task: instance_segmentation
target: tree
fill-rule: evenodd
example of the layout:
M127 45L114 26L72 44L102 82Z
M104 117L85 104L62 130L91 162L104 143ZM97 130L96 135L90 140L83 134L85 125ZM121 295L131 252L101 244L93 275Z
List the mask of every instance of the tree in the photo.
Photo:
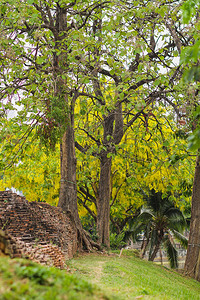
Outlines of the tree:
M83 230L78 216L76 178L76 164L74 134L74 111L75 103L79 95L79 91L84 83L84 77L82 65L84 61L76 60L81 57L81 49L85 49L85 37L83 33L83 29L86 25L91 15L105 6L106 2L98 1L91 4L90 1L77 1L73 2L57 1L34 1L34 0L22 2L17 1L8 1L7 4L1 3L1 51L0 64L2 85L1 86L1 94L2 114L5 114L6 109L13 109L13 102L9 99L14 99L15 105L19 105L21 109L15 121L19 124L27 123L32 127L37 127L40 134L49 146L53 146L58 138L62 137L61 148L61 175L59 205L65 211L70 210L79 232L80 244L84 244L89 249L91 249L91 243ZM20 137L16 145L23 144Z
M173 119L169 122L164 116L165 108L160 108L156 114L149 117L148 122L145 127L145 118L138 119L134 127L129 129L123 138L122 143L113 157L111 180L110 221L111 222L110 231L116 234L120 234L126 226L128 221L134 217L138 212L139 207L143 204L143 200L141 196L141 189L146 192L152 188L163 192L170 191L175 195L176 204L184 210L185 205L189 205L189 199L193 174L191 166L193 159L189 157L184 145L185 140L176 139L177 130L176 123ZM59 146L57 145L54 150L48 153L38 140L35 139L34 132L26 143L26 147L20 157L20 163L12 165L12 168L4 170L2 180L0 180L0 185L1 189L7 187L14 187L23 192L28 200L32 200L45 201L54 205L58 204L60 174L59 157ZM78 202L79 215L84 223L85 229L93 227L92 232L96 234L96 204L98 197L99 170L98 159L94 159L87 153L77 152L77 180ZM17 135L10 135L4 143L10 145L17 139ZM8 146L5 153L1 151L1 162L10 155ZM7 124L7 130L12 132L12 118ZM80 114L79 105L75 113ZM77 136L82 139L86 140L86 136ZM75 123L75 127L80 122L80 118ZM182 176L178 176L181 172ZM87 211L90 215L86 215Z
M194 27L195 37L195 41L192 46L184 48L181 54L181 61L184 65L186 70L185 73L184 80L191 83L190 86L192 86L194 91L195 91L194 96L193 107L194 114L189 116L193 120L192 133L189 138L190 146L189 144L191 150L197 150L196 164L193 184L192 201L191 217L189 239L185 265L184 269L186 274L200 281L200 214L200 200L199 196L200 190L200 169L199 165L200 161L199 146L199 124L198 120L199 110L199 84L200 80L199 65L200 43L198 38L199 34L199 22ZM182 7L183 17L183 23L194 23L194 19L199 19L200 0L194 0L192 1L185 1Z
M70 209L75 220L80 234L88 248L92 248L82 229L78 216L77 201L75 144L74 137L75 107L79 99L84 115L85 103L93 103L92 112L97 120L96 124L101 129L97 137L92 127L82 128L95 144L96 149L91 152L93 156L98 157L100 164L100 173L97 202L97 225L99 237L99 242L109 247L109 222L110 208L112 159L122 141L123 136L139 117L143 117L145 122L156 108L158 103L170 103L176 109L183 91L182 86L177 85L183 69L175 63L174 59L181 50L181 45L191 43L191 35L189 31L189 26L181 27L178 12L180 3L161 1L153 3L149 1L136 1L132 3L121 1L98 1L94 2L86 1L69 2L65 1L44 1L30 0L26 2L8 1L8 5L2 4L1 25L1 71L2 85L1 89L2 111L13 108L11 103L6 100L15 94L16 103L22 106L16 122L20 124L27 122L37 127L40 134L48 145L52 147L56 140L62 137L61 150L61 181L59 205L65 210ZM87 145L77 140L76 147L84 153L88 150Z
M176 85L182 73L182 68L174 63L174 59L181 50L182 43L189 44L191 37L188 33L188 27L184 28L184 35L180 27L177 3L168 3L164 1L154 4L144 1L137 1L133 3L117 1L112 10L114 14L107 13L107 18L103 19L101 15L95 20L91 35L93 34L97 41L95 49L89 53L88 61L92 60L93 64L88 63L88 77L95 74L91 81L90 89L82 95L96 103L96 126L91 127L99 129L98 134L90 127L81 128L96 146L97 150L92 154L99 158L100 164L100 173L97 208L97 225L100 243L105 243L109 248L109 219L111 192L111 170L113 157L122 141L124 135L129 127L133 126L138 118L143 117L146 121L157 108L157 102L169 103L178 111L177 106L180 99L179 94L183 92L183 88ZM85 143L76 147L84 153L89 149ZM110 32L114 33L111 40ZM162 39L162 43L155 42Z
M155 190L151 190L149 196L145 196L145 203L141 210L140 214L134 219L129 223L131 224L129 234L130 234L136 239L138 234L144 234L143 238L142 249L142 257L144 257L148 246L149 248L149 260L154 261L155 257L163 245L166 250L168 258L170 262L170 266L173 268L178 268L178 260L177 251L175 245L175 238L179 241L187 248L187 239L181 234L186 227L186 222L184 217L182 213L170 200L170 196L163 196L162 192L155 192Z
M111 231L119 234L130 219L132 219L143 202L141 195L141 189L146 192L153 188L164 193L171 192L174 197L177 206L184 210L184 207L190 205L191 190L193 174L193 169L194 159L186 150L187 143L183 128L177 128L177 123L170 116L168 107L168 118L165 117L166 109L160 106L158 110L153 113L148 118L148 122L142 115L126 133L117 149L116 153L112 155L111 182L110 213ZM93 217L96 223L96 199L98 199L98 190L99 174L98 159L90 156L87 151L87 155L83 153L78 153L78 157L81 156L78 160L78 197L80 205L84 205L88 213ZM95 149L90 139L89 140L86 135L82 137L90 148ZM182 138L176 136L182 134ZM96 132L96 138L99 132Z
M187 252L184 269L186 274L200 281L200 249L199 251L200 236L199 232L200 228L200 220L199 222L200 214L200 200L199 196L200 188L200 169L199 165L200 161L200 154L198 148L196 156L196 162L193 182L192 195L191 219L190 224L189 240L188 245ZM191 150L195 150L199 142L197 138L197 134L199 131L198 113L199 101L199 94L197 89L193 102L193 107L197 107L195 114L190 113L190 118L192 121L192 129L194 132L189 136L190 142L190 146Z

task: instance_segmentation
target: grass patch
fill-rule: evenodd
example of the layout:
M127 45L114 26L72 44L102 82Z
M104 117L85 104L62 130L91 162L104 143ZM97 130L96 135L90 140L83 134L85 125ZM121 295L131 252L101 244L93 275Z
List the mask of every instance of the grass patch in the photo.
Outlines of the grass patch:
M45 267L27 260L17 259L10 259L6 257L0 257L0 300L30 300L34 299L39 300L71 300L110 299L121 300L128 299L181 300L200 300L200 283L194 280L187 278L176 272L147 261L139 259L133 251L125 250L119 259L119 252L111 253L107 255L95 254L89 254L81 255L69 261L68 264L71 270L71 274L65 270L61 270Z
M55 268L48 268L27 260L13 260L4 257L0 257L0 300L28 300L32 299L45 300L51 300L64 299L68 300L87 299L111 299L101 292L100 289L94 286L78 276L72 274L68 274L65 270L59 270Z
M76 269L75 273L82 277L99 286L109 295L113 294L116 295L117 299L137 299L137 297L144 299L179 300L192 300L196 300L200 299L200 283L189 278L184 277L176 272L157 265L151 262L148 262L135 257L134 253L126 250L119 259L118 255L113 256L93 255L84 255L70 261L71 268Z

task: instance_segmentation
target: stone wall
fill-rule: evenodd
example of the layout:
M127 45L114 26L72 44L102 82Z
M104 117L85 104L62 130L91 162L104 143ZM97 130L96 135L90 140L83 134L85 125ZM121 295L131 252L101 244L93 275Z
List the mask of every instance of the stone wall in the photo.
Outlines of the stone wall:
M42 202L29 202L23 197L9 191L0 192L0 250L6 254L8 254L12 257L26 257L41 263L63 267L63 261L68 258L72 258L77 250L77 233L75 225L69 213L63 213L61 209Z

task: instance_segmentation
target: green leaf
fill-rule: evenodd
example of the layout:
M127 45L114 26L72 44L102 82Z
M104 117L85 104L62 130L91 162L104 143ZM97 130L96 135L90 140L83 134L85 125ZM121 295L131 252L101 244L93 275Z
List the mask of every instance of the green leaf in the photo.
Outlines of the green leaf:
M110 69L110 74L113 76L115 74L115 70L113 68L111 71Z
M110 57L107 58L107 62L109 65L110 66L114 65L113 64L113 59Z

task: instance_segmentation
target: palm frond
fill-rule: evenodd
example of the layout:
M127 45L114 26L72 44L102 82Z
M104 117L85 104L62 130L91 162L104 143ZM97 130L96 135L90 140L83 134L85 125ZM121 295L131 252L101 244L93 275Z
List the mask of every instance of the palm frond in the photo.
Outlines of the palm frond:
M148 223L148 221L152 219L154 216L154 214L152 210L148 208L142 208L141 211L140 215L138 216L137 221L141 222Z
M177 208L170 208L166 214L166 215L168 218L169 226L170 228L180 232L183 232L187 225L184 216L181 211Z
M162 193L160 192L155 192L155 191L153 188L150 192L150 193L146 200L148 206L152 208L155 212L159 211L162 205Z
M166 197L162 199L161 213L164 215L166 215L166 214L170 209L174 207L174 205L169 199L169 197Z
M189 230L190 229L191 217L187 217L185 218L186 222L186 228Z
M168 259L170 263L170 267L173 268L178 268L178 253L170 239L168 235L165 239L164 245L166 249Z
M180 209L174 206L171 206L165 213L166 216L174 218L172 217L175 217L176 215L178 216L185 219L183 214L180 210Z
M175 238L180 242L181 246L184 246L182 247L187 248L188 244L188 239L183 235L179 232L175 230L172 230L172 232Z
M146 225L142 223L134 223L136 224L132 224L132 227L125 231L125 234L124 239L127 241L130 237L133 241L134 242L138 240L138 235L142 233L141 232L145 231Z
M130 230L134 230L138 224L146 224L152 219L153 215L152 210L147 208L142 207L141 209L141 213L137 216L134 218L130 219L128 223L129 227Z
M185 218L183 214L174 204L170 199L170 194L163 195L163 192L155 192L155 190L151 190L148 196L144 199L146 204L141 208L141 212L135 220L136 224L130 229L132 230L134 229L135 234L134 238L136 238L138 233L143 233L146 240L149 241L148 248L149 246L149 259L153 259L155 255L154 255L163 242L166 248L169 261L172 268L176 268L178 266L177 251L175 245L174 238L180 241L181 245L186 246L188 240L181 234L186 227L186 222ZM164 241L163 238L163 233L164 235Z

